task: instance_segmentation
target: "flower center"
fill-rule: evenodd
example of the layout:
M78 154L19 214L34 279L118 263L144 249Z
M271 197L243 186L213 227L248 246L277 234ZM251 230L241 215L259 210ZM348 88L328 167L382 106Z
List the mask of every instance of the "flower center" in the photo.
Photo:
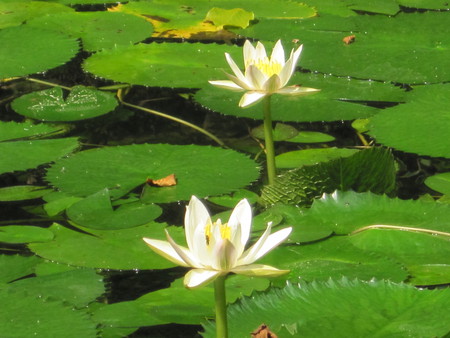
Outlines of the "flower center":
M219 231L221 239L228 239L228 241L231 237L231 229L228 225L227 223L223 224L222 223L220 219L219 218L216 222L212 223L208 223L205 227L205 238L207 245L209 245L211 240L211 237L215 235L214 234L215 227L219 227Z
M257 67L260 71L269 77L270 77L275 74L279 74L283 66L279 63L271 60L268 60L270 59L266 57L264 58L255 59L253 65Z

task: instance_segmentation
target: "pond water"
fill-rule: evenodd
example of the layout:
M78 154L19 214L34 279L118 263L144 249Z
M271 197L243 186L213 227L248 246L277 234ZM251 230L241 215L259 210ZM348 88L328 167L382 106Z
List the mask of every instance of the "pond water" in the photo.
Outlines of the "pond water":
M62 0L54 1L4 0L0 5L0 187L0 337L215 337L213 284L189 290L182 283L187 270L153 252L141 238L166 240L165 229L176 242L185 246L184 221L190 196L198 196L216 220L227 221L234 207L244 198L253 206L251 244L257 241L270 222L274 232L292 226L288 240L256 262L290 271L274 278L230 274L226 282L230 337L262 337L256 333L263 323L279 337L342 337L355 336L442 337L450 335L450 204L450 110L450 45L448 4L439 1L403 0L376 2L306 0L301 2L280 0L236 1L129 1L121 3L92 0ZM245 107L248 93L261 96L262 100ZM258 50L247 52L261 41L272 63ZM279 71L291 58L293 74ZM213 83L228 79L235 84ZM204 234L208 245L212 235Z

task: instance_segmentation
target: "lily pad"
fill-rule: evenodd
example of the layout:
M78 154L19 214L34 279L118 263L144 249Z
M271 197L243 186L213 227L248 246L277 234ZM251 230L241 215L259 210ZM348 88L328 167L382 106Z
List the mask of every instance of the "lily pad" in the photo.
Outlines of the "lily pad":
M78 43L75 39L61 33L46 30L26 25L2 29L0 32L0 41L2 41L2 47L0 51L0 59L4 60L0 65L0 79L18 76L22 76L44 71L54 68L68 62L71 58L75 56L79 48Z
M54 236L52 232L47 229L35 226L15 225L9 225L0 227L0 242L12 244L28 243L39 242L47 242L52 240Z
M81 267L130 270L135 269L163 269L175 266L174 264L161 257L148 248L142 238L146 237L165 240L164 224L153 222L142 226L127 229L113 230L97 230L79 227L83 232L69 229L58 224L52 225L49 229L55 236L53 241L45 243L35 243L29 244L29 248L38 255L52 261ZM169 229L170 234L179 243L183 243L184 233L183 229L174 227Z
M162 211L159 206L152 204L143 204L139 202L126 203L113 210L111 203L109 189L104 189L77 202L69 207L66 212L69 219L79 225L94 229L121 229L133 227L148 223L160 216Z
M48 188L44 186L39 186L25 185L23 186L12 186L8 187L0 188L0 201L4 202L9 201L16 201L34 199L39 198L53 191L54 190Z
M450 139L447 134L450 127L450 84L439 84L437 85L419 86L407 93L405 104L400 105L381 111L379 115L371 119L369 126L369 134L376 139L376 141L385 145L402 151L437 157L443 157L450 158Z
M307 149L288 152L276 156L276 162L277 168L292 168L301 167L305 165L312 165L317 164L322 162L326 162L335 159L348 157L354 154L359 150L355 149L337 148L333 147L331 148Z
M21 123L11 122L0 122L0 141L14 140L32 138L40 138L54 134L59 133L64 130L59 126L53 126L46 124L42 123L36 124L30 121L26 121Z
M46 121L74 121L87 119L106 114L116 108L117 102L112 94L81 86L74 86L67 97L68 98L64 98L62 88L56 87L46 90L29 93L18 98L12 102L12 108L19 114L35 119Z
M335 137L325 133L310 131L300 131L298 135L294 137L287 140L286 141L294 143L321 143L330 142L335 140Z
M295 38L305 45L302 55L301 66L307 69L333 75L412 84L431 83L439 83L450 79L450 53L448 49L449 37L446 31L448 20L448 12L430 12L421 13L401 13L392 17L377 15L360 15L343 18L324 15L305 20L272 20L262 19L256 24L244 30L236 30L236 33L258 39L290 41ZM342 41L345 36L356 35L353 43L347 44ZM416 34L411 40L411 29L414 25Z
M2 272L0 275L0 283L8 283L20 278L30 275L34 273L34 269L36 265L43 261L42 259L36 256L32 256L8 255L0 255L0 269Z
M277 123L272 131L274 141L285 141L291 139L297 135L298 135L298 130L294 127L286 124L278 123ZM251 134L252 136L263 140L265 139L264 126L265 125L261 125L251 130Z
M97 11L95 12L79 12L63 13L51 15L46 15L32 20L28 23L30 26L48 29L64 33L73 37L81 38L83 49L89 51L95 51L107 48L112 48L123 45L130 45L150 37L153 31L153 26L143 18L138 16L107 11Z
M273 289L268 292L252 296L230 306L228 312L230 337L246 337L264 322L277 336L284 337L341 337L349 337L349 332L356 337L378 336L383 337L417 337L432 336L441 337L446 335L450 329L450 316L446 310L450 305L449 290L420 290L408 285L382 281L361 282L344 279L337 281L318 282L309 284L289 285L281 289ZM215 337L215 328L212 321L204 326L205 330L204 337Z
M224 26L232 26L236 27L245 28L249 25L250 21L254 19L254 13L246 11L241 8L237 8L228 10L216 7L211 8L206 15L206 20L213 22L215 26L223 29Z
M56 13L73 12L72 8L55 3L50 3L39 1L17 1L5 2L0 3L0 29L12 26L18 26L35 17Z
M0 161L0 173L16 171L29 169L55 160L75 150L78 146L78 139L74 137L70 138L26 141L4 142L0 143L0 150L5 161ZM20 157L16 156L20 153Z
M300 97L276 94L271 97L271 108L273 120L282 121L293 121L302 122L347 120L372 116L379 111L375 108L360 103L375 101L398 102L403 101L403 92L390 84L335 77L321 74L315 74L295 73L290 82L291 86L295 84L320 89L321 91L312 95ZM243 109L238 107L238 103L243 93L230 91L210 85L205 82L199 91L195 94L194 99L206 108L224 114L263 120L262 105L258 104ZM224 79L224 75L217 72L210 71L209 80ZM227 73L226 65L224 61L221 65ZM301 58L300 65L305 58Z
M445 172L447 173L442 173L434 175L429 177L425 180L425 184L432 189L446 195L450 195L450 172Z
M147 203L163 203L189 199L193 195L200 197L228 193L245 186L257 179L259 172L257 164L246 156L233 151L206 146L199 146L193 145L181 146L158 144L144 144L140 145L123 146L89 150L77 153L56 163L49 169L46 177L49 182L63 192L76 196L84 197L95 193L105 188L109 188L112 199L119 198L134 189L145 184L147 178L158 179L174 174L176 178L176 185L165 187L148 186L143 200ZM235 172L239 167L239 175Z

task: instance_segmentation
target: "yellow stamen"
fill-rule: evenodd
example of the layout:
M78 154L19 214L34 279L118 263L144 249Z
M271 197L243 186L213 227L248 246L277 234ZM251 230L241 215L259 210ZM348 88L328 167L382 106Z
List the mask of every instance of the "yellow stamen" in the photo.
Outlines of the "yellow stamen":
M220 225L220 231L222 239L226 239L230 240L231 236L231 228L225 223Z
M207 223L205 227L205 236L206 244L209 245L211 236L212 235L211 230L211 223Z
M282 66L280 63L270 60L266 57L267 58L261 58L254 61L257 61L252 64L258 68L258 69L269 77L275 74L279 74L282 68Z

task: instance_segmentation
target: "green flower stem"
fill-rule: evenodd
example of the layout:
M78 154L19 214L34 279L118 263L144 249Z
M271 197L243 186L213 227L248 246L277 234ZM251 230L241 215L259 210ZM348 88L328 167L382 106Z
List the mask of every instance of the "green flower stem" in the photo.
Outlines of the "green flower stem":
M268 180L269 185L273 185L276 175L275 154L273 138L273 131L272 124L271 111L270 100L271 96L270 95L263 98L264 123L264 128L266 157Z
M217 278L214 283L215 293L215 302L216 324L216 338L228 338L227 315L226 294L225 285L226 275Z

